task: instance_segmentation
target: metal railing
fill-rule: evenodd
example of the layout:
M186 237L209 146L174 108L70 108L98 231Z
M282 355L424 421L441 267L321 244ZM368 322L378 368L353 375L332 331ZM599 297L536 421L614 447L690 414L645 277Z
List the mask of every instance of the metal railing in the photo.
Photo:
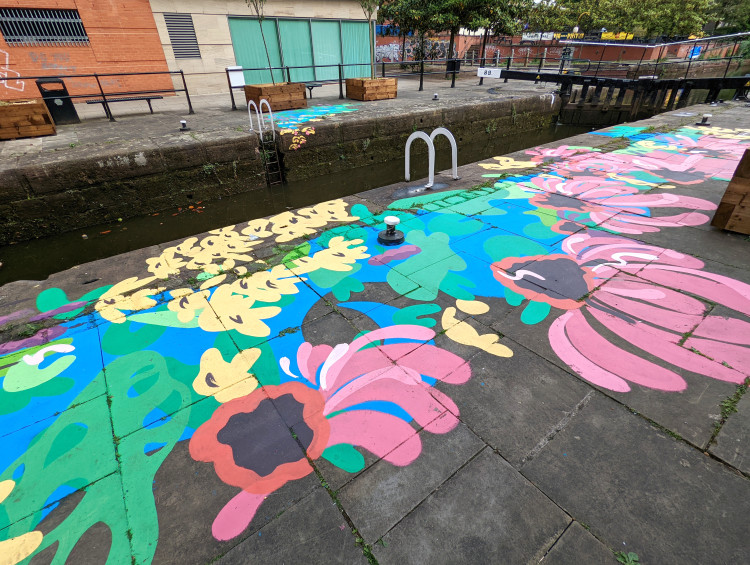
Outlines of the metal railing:
M694 44L697 40L653 45L627 45L619 43L572 42L564 41L559 42L586 46L597 45L603 46L600 58L596 60L548 55L548 48L539 46L541 53L531 59L528 52L519 57L511 51L511 55L501 56L498 50L492 57L473 57L392 61L382 60L376 63L376 75L384 78L419 77L419 91L424 91L424 78L433 75L443 75L451 80L451 88L455 88L456 80L463 74L476 75L476 67L490 67L505 70L525 70L547 75L552 72L559 74L574 74L591 77L626 78L636 80L646 72L650 77L668 73L672 66L685 65L684 77L670 77L689 79L691 68L704 67L707 62L714 63L726 61L719 71L719 76L711 78L726 78L733 62L744 58L736 52L739 38L750 35L749 32L699 40L715 42L720 39L732 38L736 41L729 51L730 55L698 60L688 51L686 56L668 60L645 60L645 50L673 45ZM233 85L229 73L250 71L279 73L289 82L314 82L339 85L339 99L344 99L345 70L352 67L356 68L365 67L369 71L370 63L332 64L248 68L234 67L225 69L233 110L237 109L233 90L243 89L245 85ZM644 48L644 54L637 62L603 61L607 46ZM292 71L303 70L312 70L315 77L317 69L337 68L339 78L318 80L292 81ZM483 84L484 78L479 78L479 85ZM359 76L369 75L367 71ZM509 82L506 75L504 82Z
M173 93L184 92L188 106L189 114L195 114L191 101L183 71L158 71L123 73L102 73L34 76L4 77L0 76L0 81L18 81L44 79L95 78L99 92L81 94L55 95L55 98L66 99L97 99L101 98L105 113L111 121L116 121L113 116L107 100L129 96L136 96L152 94ZM102 78L109 77L132 76L144 76L147 75L180 75L183 88L153 89L134 91L127 91L105 92L101 82Z

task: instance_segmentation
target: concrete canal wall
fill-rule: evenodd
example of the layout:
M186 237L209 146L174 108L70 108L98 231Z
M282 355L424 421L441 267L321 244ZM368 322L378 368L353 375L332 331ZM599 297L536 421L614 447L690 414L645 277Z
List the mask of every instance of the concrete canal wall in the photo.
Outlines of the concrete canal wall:
M192 205L236 194L258 191L259 197L265 194L265 177L256 134L247 132L247 126L215 130L197 129L193 132L148 138L149 118L143 115L140 129L131 121L129 138L116 146L106 139L94 139L44 152L29 159L20 158L14 163L0 164L0 245L41 237L85 227ZM413 131L444 126L452 131L459 145L515 137L547 127L555 121L560 109L560 98L550 94L531 94L527 96L457 103L437 109L428 103L408 107L363 105L360 112L314 123L315 135L305 136L305 144L294 143L299 130L283 130L278 138L288 181L294 182L377 164L402 167L405 141ZM414 143L412 150L415 156L426 153L426 145Z

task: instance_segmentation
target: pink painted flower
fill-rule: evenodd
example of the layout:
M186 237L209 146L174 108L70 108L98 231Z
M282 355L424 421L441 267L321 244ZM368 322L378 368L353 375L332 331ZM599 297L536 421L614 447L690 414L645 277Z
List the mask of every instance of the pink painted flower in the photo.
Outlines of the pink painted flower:
M568 222L591 224L619 233L637 234L657 231L665 227L695 226L707 223L710 219L707 215L696 212L686 212L654 218L650 216L650 208L679 208L693 210L714 210L716 205L703 199L669 193L649 194L640 193L637 188L625 183L593 176L580 176L569 179L548 175L534 177L528 184L532 187L544 191L533 196L529 202L538 207L556 210L560 221L550 228L559 233L571 233L578 230Z
M741 383L747 376L736 369L750 367L750 322L706 315L706 305L693 295L724 305L750 317L750 285L722 276L703 271L703 263L692 257L604 232L575 233L563 241L562 254L537 257L507 258L491 266L495 276L503 285L528 299L566 310L549 328L550 344L558 356L583 378L598 386L620 392L630 391L630 383L665 391L678 391L686 389L686 382L678 371L685 370L727 382ZM625 343L662 361L657 363L640 354L630 353Z
M583 173L600 176L615 174L620 178L626 180L631 179L638 180L645 175L651 183L668 182L683 185L690 185L702 182L708 177L731 178L737 162L731 160L714 158L703 154L690 152L683 154L670 151L655 150L645 154L621 152L595 153L577 155L555 165L554 170L566 176L572 173Z
M458 408L449 397L431 385L435 380L453 384L464 384L470 377L470 368L462 358L425 342L434 338L434 331L422 326L403 325L377 329L346 344L313 346L305 341L297 350L296 372L286 356L280 360L281 369L293 380L277 386L266 386L244 397L225 403L194 434L189 449L195 459L213 462L217 473L223 481L243 489L220 511L213 524L213 536L220 540L232 539L244 530L265 498L288 481L301 478L314 472L308 461L320 457L326 448L341 445L358 446L395 465L406 466L421 454L421 440L417 430L403 416L407 413L420 428L431 433L447 433L457 425ZM390 411L383 407L390 405L399 409ZM287 428L296 432L294 440ZM279 417L284 424L279 428Z
M686 384L678 371L685 370L723 381L741 384L746 376L736 369L750 367L750 322L705 315L706 305L691 295L710 300L750 317L750 286L727 277L702 271L703 263L694 257L609 234L589 232L572 236L563 241L563 251L582 268L591 268L604 284L575 309L570 309L554 322L549 331L550 342L557 355L585 379L596 385L619 392L630 391L629 382L665 391L685 390ZM621 340L663 361L669 368L628 351L599 332L600 326ZM526 269L535 270L534 263Z

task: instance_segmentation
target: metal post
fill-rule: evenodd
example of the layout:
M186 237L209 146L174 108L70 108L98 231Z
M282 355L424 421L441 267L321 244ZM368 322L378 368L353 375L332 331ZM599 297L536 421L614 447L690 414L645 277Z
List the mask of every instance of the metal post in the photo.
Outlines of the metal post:
M594 76L597 77L601 63L603 59L604 53L606 50L606 44L605 44L602 49L602 50L599 61L598 61Z
M692 62L692 56L694 51L697 47L697 40L694 44L694 45L693 49L688 51L688 67L687 65L686 73L684 78L687 79L689 74L690 67Z
M655 68L654 74L658 79L659 75L658 71L659 67L659 61L661 60L663 52L664 46L663 44L660 49L659 54Z
M423 91L424 68L424 60L420 60L420 75L419 92Z
M647 47L644 46L644 49L641 57L637 66L635 74L632 78L637 79L639 75L639 70L646 53Z
M458 61L457 59L452 59L453 63L452 75L451 82L451 88L455 88L456 72Z
M116 121L113 116L106 100L106 97L102 88L98 75L94 72L94 76L96 80L102 97L105 113L110 120L112 122Z
M193 114L195 113L192 106L190 98L185 79L184 74L182 70L179 70L182 80L184 90L189 109L189 114Z
M506 67L506 71L510 70L511 64L511 57L508 57ZM508 78L507 71L506 73L506 77L505 75L504 83L506 83L508 82Z
M237 109L234 96L233 93L233 89L230 78L229 71L228 69L225 69L229 88L230 96L232 104L232 110L236 110Z
M738 41L739 40L735 39L735 42L733 47L726 67L722 78L726 78L732 59L733 58L735 54Z
M547 49L545 46L543 54L540 60L538 68L538 73L541 73L541 71L545 62L547 53Z
M339 99L344 99L343 84L343 66L340 62L338 65L339 77L339 91L340 89Z

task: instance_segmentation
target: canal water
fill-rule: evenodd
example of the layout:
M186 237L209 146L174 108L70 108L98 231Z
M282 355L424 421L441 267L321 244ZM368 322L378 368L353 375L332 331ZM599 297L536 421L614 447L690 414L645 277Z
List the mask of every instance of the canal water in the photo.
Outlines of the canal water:
M167 210L151 215L81 229L50 237L27 241L0 248L0 285L17 280L43 280L52 274L88 262L109 257L130 251L183 238L229 225L233 225L300 207L403 181L403 161L399 160L385 166L381 164L346 171L317 178L224 198L209 202L196 202L193 206ZM509 138L470 145L459 145L458 157L460 166L466 164L544 144L591 131L590 127L559 125ZM437 143L437 171L450 169L450 150L447 143ZM427 177L426 157L422 159L412 156L412 180Z

